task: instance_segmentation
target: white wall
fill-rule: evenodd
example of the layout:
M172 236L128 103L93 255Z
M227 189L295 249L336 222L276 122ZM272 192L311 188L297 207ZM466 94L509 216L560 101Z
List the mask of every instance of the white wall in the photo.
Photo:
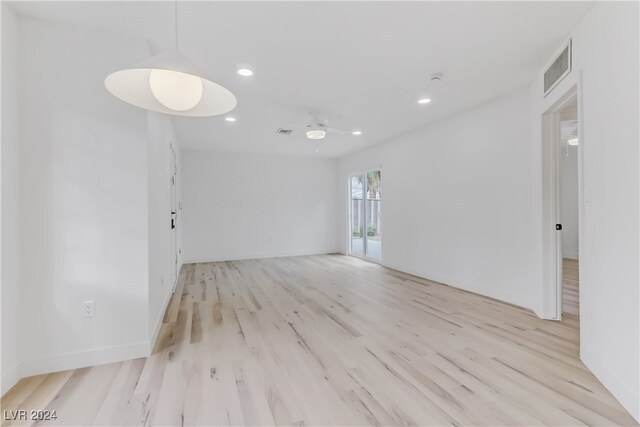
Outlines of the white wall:
M3 75L3 87L13 87L20 95L17 107L3 112L3 120L13 114L18 120L17 131L2 128L3 179L2 266L11 261L16 270L2 269L3 304L14 304L14 310L3 310L3 361L2 393L22 376L141 357L149 354L161 314L170 293L172 263L169 221L169 143L176 143L171 119L124 104L109 94L103 86L104 77L114 70L149 56L151 52L147 41L19 16L15 35L18 73ZM82 311L84 300L95 300L95 318L83 318ZM3 45L3 60L13 53ZM3 96L3 106L16 98ZM19 349L12 345L16 334L19 338ZM10 207L3 202L14 198L15 205ZM12 284L17 276L20 281L17 291ZM17 220L19 212L19 230L11 228ZM3 25L3 36L13 27ZM17 181L4 180L17 174Z
M432 124L391 141L340 159L341 209L340 225L342 251L346 249L348 231L346 221L347 180L349 175L377 165L382 165L382 202L384 233L382 240L383 264L427 278L531 308L537 307L540 278L540 256L535 251L535 237L530 224L536 221L535 208L539 202L534 196L534 184L531 170L530 123L530 106L529 91L525 88L447 119Z
M19 366L22 355L22 349L20 331L15 327L21 323L21 302L20 273L16 248L20 239L20 216L18 187L19 183L19 170L18 166L19 150L17 122L17 105L18 101L17 86L11 83L16 81L18 72L17 65L18 60L17 39L18 17L7 3L3 2L0 6L2 37L1 49L2 55L1 73L2 77L1 88L1 144L0 148L1 170L1 223L0 266L1 270L0 285L0 347L1 389L5 390L19 378Z
M542 98L542 75L538 76L531 86L534 146L539 149L541 142L541 116L571 87L582 81L581 118L583 134L580 142L583 155L583 181L584 195L581 223L583 234L580 244L580 281L581 359L636 419L640 420L640 300L639 153L639 54L639 4L635 2L597 2L572 34L573 48L573 72L546 98ZM534 170L541 170L538 164Z
M185 262L225 260L336 252L336 222L338 215L336 197L337 159L304 158L182 150L184 224L183 239Z
M567 142L565 139L562 146L560 163L561 174L560 178L561 198L561 212L562 234L561 240L562 246L562 258L579 259L578 215L578 208L579 204L578 195L578 151L576 146L567 146Z

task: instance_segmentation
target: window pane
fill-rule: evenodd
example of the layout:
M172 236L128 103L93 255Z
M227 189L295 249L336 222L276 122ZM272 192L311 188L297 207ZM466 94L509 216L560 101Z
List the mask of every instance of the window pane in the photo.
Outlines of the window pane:
M382 232L381 209L381 171L371 171L366 174L367 180L366 203L366 222L367 226L366 235L367 240L366 247L366 255L372 258L381 259L381 244Z
M351 242L350 253L360 255L364 255L364 211L363 188L362 175L358 176L353 176L351 179L351 207Z

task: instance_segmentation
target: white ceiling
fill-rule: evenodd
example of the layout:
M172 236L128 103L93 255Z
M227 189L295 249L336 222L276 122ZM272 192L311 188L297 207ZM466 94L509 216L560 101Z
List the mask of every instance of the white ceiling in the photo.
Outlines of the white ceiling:
M370 145L384 141L438 119L486 101L530 82L592 5L587 2L193 2L179 1L179 29L181 50L210 74L211 78L229 88L238 98L238 107L231 113L238 118L235 124L226 123L222 117L198 118L175 117L174 121L181 144L184 148L338 157ZM20 14L143 37L166 49L173 45L173 2L85 2L21 2L13 5ZM318 144L319 154L299 131L287 136L276 135L276 129L294 123L303 124L309 111L320 111L331 125L347 129L362 129L362 136L331 135ZM235 73L239 66L250 67L256 73L250 78L242 78ZM440 71L444 78L437 87L429 86L428 76ZM416 100L425 94L434 100L429 105L418 105Z

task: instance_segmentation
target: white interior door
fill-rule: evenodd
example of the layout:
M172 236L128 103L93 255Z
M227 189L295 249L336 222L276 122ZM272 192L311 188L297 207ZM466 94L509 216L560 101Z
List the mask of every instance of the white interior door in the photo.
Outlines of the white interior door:
M170 172L170 178L171 210L170 215L171 237L171 249L173 266L172 289L174 292L176 286L179 272L178 257L177 218L178 207L177 204L177 192L176 188L177 182L177 165L176 154L172 146L170 146L170 163L171 167Z
M562 223L561 200L561 186L560 182L561 172L560 162L561 158L561 146L560 113L554 113L552 119L554 133L552 136L554 143L553 149L554 151L554 193L554 201L556 237L555 245L556 273L555 279L556 281L556 315L558 320L562 320L563 270L562 243Z

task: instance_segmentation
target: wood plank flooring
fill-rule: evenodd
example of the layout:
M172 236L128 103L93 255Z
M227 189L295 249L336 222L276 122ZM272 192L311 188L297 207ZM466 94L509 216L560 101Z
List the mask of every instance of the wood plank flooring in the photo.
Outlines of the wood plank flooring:
M543 321L524 309L418 278L351 257L326 255L185 265L181 273L178 288L167 310L154 354L148 358L26 378L1 398L2 409L57 409L58 420L42 424L75 425L567 425L637 425L578 359L578 325L576 316L568 316L561 322Z
M563 310L563 314L579 315L579 265L578 260L563 258L563 299L562 303Z

